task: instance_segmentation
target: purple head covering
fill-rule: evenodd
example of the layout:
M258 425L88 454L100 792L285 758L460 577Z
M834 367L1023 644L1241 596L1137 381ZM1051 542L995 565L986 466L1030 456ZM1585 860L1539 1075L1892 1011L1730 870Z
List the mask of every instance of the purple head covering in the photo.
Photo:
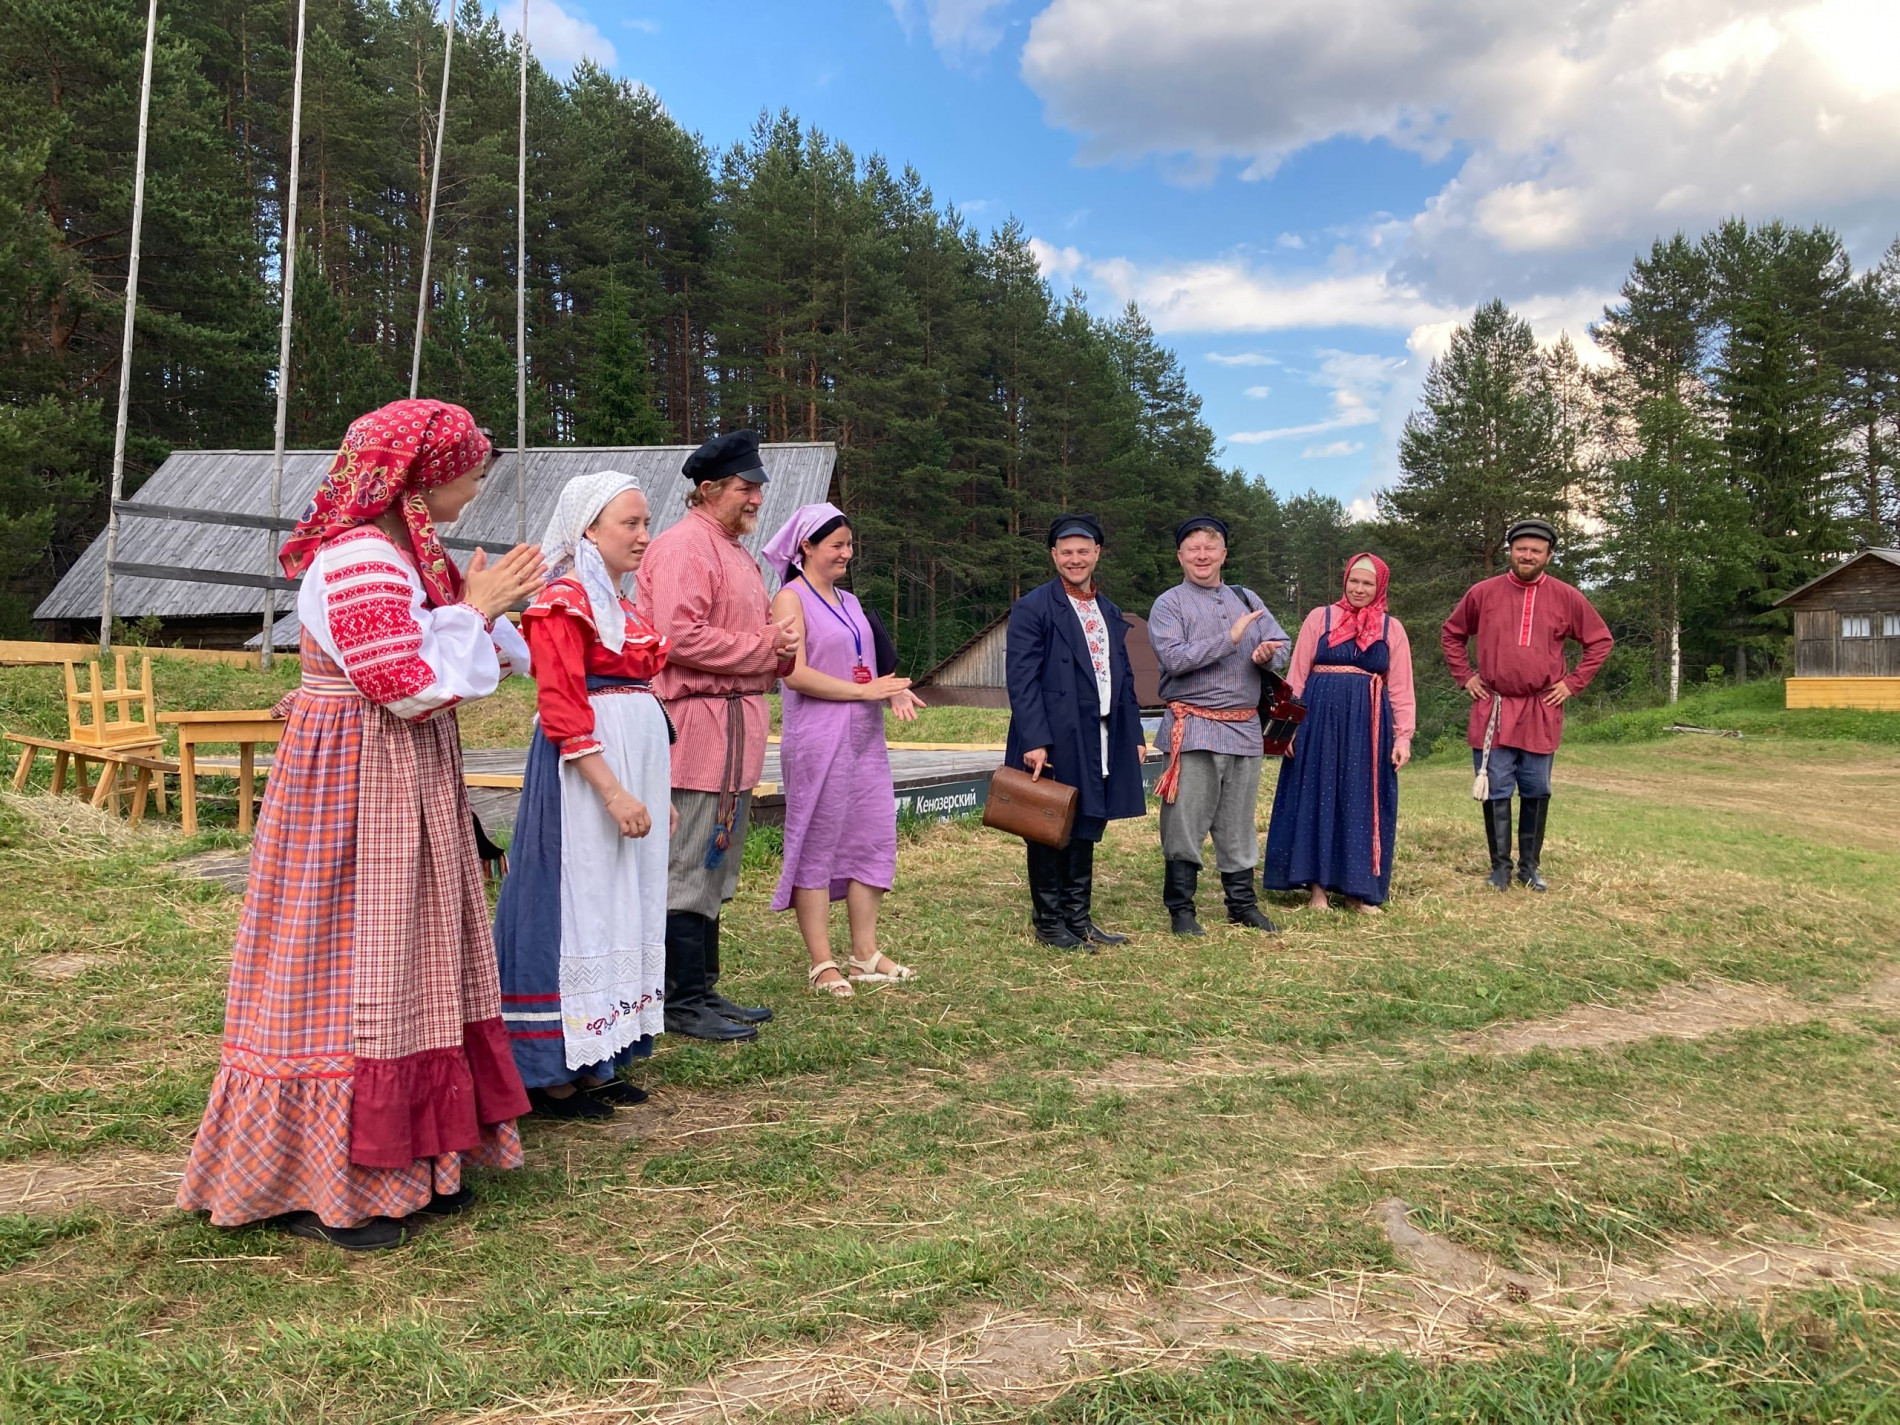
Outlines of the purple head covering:
M791 565L798 561L802 544L815 531L832 520L844 517L844 512L830 502L804 505L795 510L789 520L765 546L762 552L764 559L776 569L781 579L786 578Z

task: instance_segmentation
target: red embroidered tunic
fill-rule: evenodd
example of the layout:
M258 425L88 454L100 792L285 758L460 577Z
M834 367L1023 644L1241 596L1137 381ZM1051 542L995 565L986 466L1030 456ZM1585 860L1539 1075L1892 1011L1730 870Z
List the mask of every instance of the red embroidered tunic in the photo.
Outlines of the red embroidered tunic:
M626 621L623 649L616 655L599 640L586 592L576 580L568 576L551 582L521 616L538 683L537 704L541 730L558 748L564 762L602 750L595 735L595 718L586 685L588 675L649 680L666 665L670 644L624 599L620 602Z
M307 570L298 598L299 621L364 697L406 721L423 721L465 701L492 695L502 677L530 672L529 650L514 627L505 619L492 623L466 602L440 607L430 604L412 559L375 526L364 525L324 544Z
M1528 585L1508 571L1471 587L1441 628L1441 644L1452 676L1462 687L1474 673L1466 648L1467 639L1475 639L1478 673L1488 688L1503 699L1494 745L1538 753L1555 752L1562 739L1563 709L1546 705L1542 696L1561 678L1575 695L1585 689L1609 656L1614 642L1605 622L1579 590L1545 573ZM1486 700L1474 702L1468 725L1469 746L1481 748L1492 705ZM1575 668L1566 673L1566 639L1582 643L1585 653Z

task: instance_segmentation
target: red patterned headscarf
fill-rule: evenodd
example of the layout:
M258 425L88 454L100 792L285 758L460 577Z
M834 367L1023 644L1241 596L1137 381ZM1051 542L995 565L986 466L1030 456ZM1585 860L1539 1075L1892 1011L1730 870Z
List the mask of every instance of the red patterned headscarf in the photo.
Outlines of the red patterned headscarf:
M409 535L409 549L431 604L444 608L461 600L462 574L444 550L422 492L455 481L483 464L491 445L466 408L436 400L412 399L395 401L352 422L330 470L279 555L286 577L296 578L310 565L321 545L345 532L375 520L398 506Z
M1361 552L1348 560L1345 567L1348 579L1354 568L1362 562L1370 563L1375 571L1376 586L1373 598L1362 608L1354 607L1344 593L1342 580L1342 596L1333 606L1336 614L1327 646L1337 646L1351 639L1362 652L1383 636L1390 574L1385 562L1369 552Z

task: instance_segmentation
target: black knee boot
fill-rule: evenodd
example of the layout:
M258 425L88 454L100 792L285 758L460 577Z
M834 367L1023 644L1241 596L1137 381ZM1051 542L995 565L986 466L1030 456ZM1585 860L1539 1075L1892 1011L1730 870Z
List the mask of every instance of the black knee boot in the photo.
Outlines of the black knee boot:
M754 1026L737 1023L716 1013L706 1002L706 962L713 921L691 912L669 912L666 929L666 1000L664 1019L666 1032L694 1038L721 1041L755 1040L759 1032Z
M1549 796L1535 798L1521 797L1517 879L1529 889L1536 892L1545 892L1548 888L1539 871L1549 800Z
M1512 873L1511 842L1511 800L1507 797L1483 802L1491 864L1488 880L1491 886L1498 891L1509 891Z
M768 1006L748 1007L737 1004L717 992L717 986L720 978L719 919L715 916L707 936L707 948L705 958L705 982L704 1003L715 1013L729 1020L748 1025L761 1024L773 1019L773 1012Z
M1194 900L1200 868L1199 862L1165 860L1163 900L1170 917L1171 933L1186 936L1199 936L1205 933L1196 917Z
M1259 909L1252 869L1220 873L1229 922L1268 932L1277 932L1279 927Z
M1063 889L1066 853L1032 841L1027 843L1027 867L1035 937L1043 944L1065 949L1081 948L1084 942L1070 931L1065 920Z
M1074 838L1063 854L1065 858L1064 883L1064 919L1071 933L1089 945L1117 945L1126 943L1127 937L1104 930L1092 921L1092 872L1095 842Z

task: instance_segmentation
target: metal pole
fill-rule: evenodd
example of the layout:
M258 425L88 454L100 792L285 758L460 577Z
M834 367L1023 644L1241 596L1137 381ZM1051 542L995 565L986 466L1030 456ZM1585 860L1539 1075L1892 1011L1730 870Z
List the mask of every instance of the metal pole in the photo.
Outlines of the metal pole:
M426 224L409 394L411 400L417 396L423 340L430 294L430 269L445 129L454 31L454 0L446 0L445 49Z
M526 389L526 211L528 33L528 0L522 0L520 45L517 231L517 345L516 349L517 443L516 495L517 513L517 543L526 543L526 442L527 420Z
M123 493L124 458L127 436L134 330L143 214L157 9L157 0L149 0L144 54L135 167L135 183L127 283L125 291L118 407L116 417L100 630L101 657L110 652L114 586L113 564L116 557L119 527L118 503Z
M272 518L281 518L283 471L286 437L296 250L297 246L301 132L301 108L305 38L306 0L298 0L298 25L290 145L287 208L281 254L281 296L280 341L270 507ZM275 590L267 586L263 591L263 636L259 663L267 670L273 666L274 625L276 620ZM266 575L277 574L278 533L271 531L265 535Z

